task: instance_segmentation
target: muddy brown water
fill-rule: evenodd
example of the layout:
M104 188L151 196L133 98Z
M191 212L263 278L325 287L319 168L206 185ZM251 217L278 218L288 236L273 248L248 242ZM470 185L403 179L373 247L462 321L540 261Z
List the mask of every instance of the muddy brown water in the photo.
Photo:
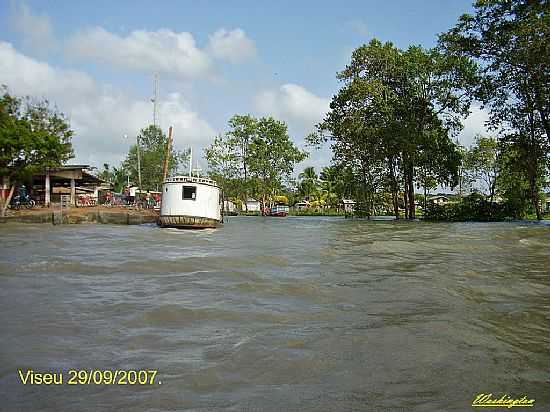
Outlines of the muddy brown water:
M550 226L521 223L463 223L441 224L381 221L374 222L328 218L279 218L234 217L218 230L186 231L159 228L154 225L130 226L90 225L0 225L0 410L169 411L467 411L478 393L535 398L535 407L526 410L550 410ZM154 385L22 385L17 370L64 373L66 383L69 370L159 370Z

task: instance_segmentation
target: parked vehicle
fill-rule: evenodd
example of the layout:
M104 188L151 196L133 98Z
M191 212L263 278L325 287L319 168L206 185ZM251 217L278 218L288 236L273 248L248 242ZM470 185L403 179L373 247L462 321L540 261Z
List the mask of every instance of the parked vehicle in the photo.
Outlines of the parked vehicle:
M12 209L19 210L21 207L32 208L36 205L36 202L27 194L22 195L18 194L13 196L10 203L10 206Z

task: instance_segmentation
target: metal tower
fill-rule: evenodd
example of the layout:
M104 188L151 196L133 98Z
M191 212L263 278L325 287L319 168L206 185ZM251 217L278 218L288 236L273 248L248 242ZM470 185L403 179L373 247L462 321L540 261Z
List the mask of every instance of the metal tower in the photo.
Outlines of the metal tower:
M158 126L160 122L159 115L159 75L158 73L154 73L154 82L153 86L154 90L154 94L152 98L151 97L151 101L153 104L153 125Z

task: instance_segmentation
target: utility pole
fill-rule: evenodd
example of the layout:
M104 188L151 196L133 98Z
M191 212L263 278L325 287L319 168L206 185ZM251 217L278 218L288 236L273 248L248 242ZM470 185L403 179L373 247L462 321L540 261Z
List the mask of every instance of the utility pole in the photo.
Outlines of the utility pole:
M137 160L138 178L138 182L140 193L141 194L142 187L141 186L142 182L141 181L141 176L140 157L140 150L139 137L139 133L136 138L137 146Z
M139 188L141 191L141 176L140 157L140 150L139 137L139 133L136 137L137 160L138 183ZM128 138L128 134L124 134L124 138ZM128 185L129 183L129 174L128 176Z

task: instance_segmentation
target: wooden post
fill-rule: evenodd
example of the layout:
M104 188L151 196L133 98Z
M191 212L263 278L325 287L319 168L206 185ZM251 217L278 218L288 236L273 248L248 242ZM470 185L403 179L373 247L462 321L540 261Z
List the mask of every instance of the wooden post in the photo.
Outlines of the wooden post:
M75 179L73 178L71 178L70 182L71 186L70 191L70 205L74 207L76 203L76 194Z
M50 176L49 171L46 171L45 182L45 206L48 207L50 206L50 190L51 192L50 185Z
M166 179L167 178L169 163L171 150L172 140L172 134L173 128L171 125L169 128L168 137L167 141L163 168L163 178L161 183L161 187L162 185Z

